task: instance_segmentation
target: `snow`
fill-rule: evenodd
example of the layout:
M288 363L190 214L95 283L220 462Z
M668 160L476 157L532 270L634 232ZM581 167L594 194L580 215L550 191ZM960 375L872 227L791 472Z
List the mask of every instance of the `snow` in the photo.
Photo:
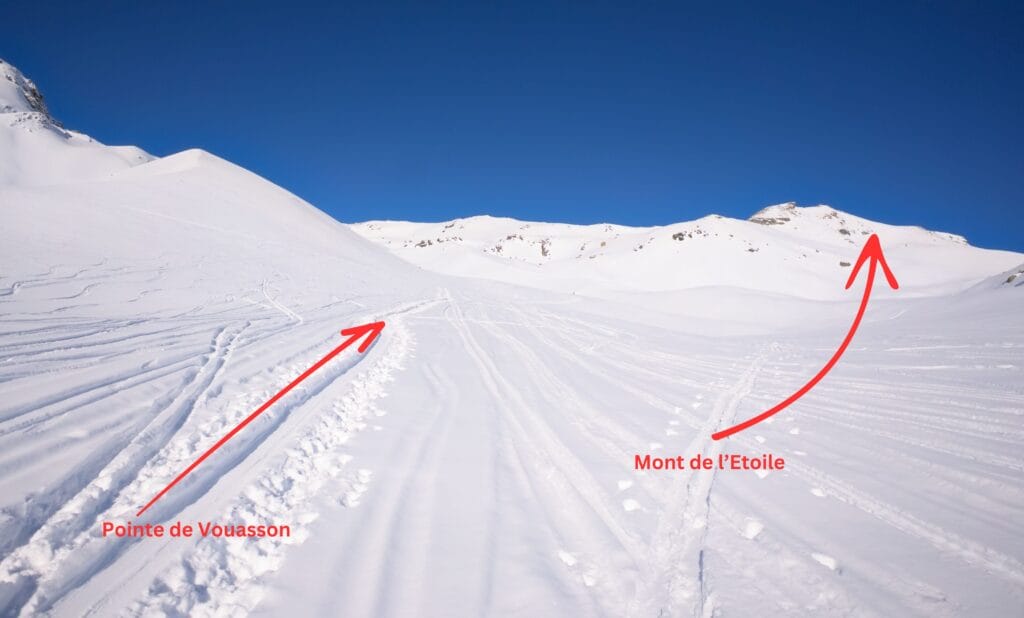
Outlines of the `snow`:
M347 227L268 181L200 149L130 165L107 147L61 134L38 120L0 127L0 403L0 615L361 616L570 615L849 615L1008 616L1024 605L1024 324L1024 286L1003 284L1024 265L1022 254L981 250L952 235L872 222L825 207L772 206L746 222L716 217L656 228L529 223L483 216L434 225L379 221ZM860 331L836 368L804 399L757 427L717 443L710 433L764 410L800 387L834 351L855 313L864 276L850 291L842 288L865 234L878 233L902 289L877 287ZM134 513L173 477L262 402L341 341L339 329L381 318L388 326L365 355L344 352L215 453L141 518ZM115 539L98 534L104 521L145 523L198 522L290 525L292 537ZM634 470L634 455L653 452L658 456L772 453L786 459L783 471ZM0 80L2 104L33 114L24 83Z
M102 179L117 171L153 160L152 156L133 146L105 146L85 135L64 129L49 113L35 84L13 66L0 59L0 185L42 185Z
M509 218L475 217L439 223L372 221L354 225L354 230L414 264L445 274L504 281L538 288L601 297L657 293L657 300L678 307L689 302L677 298L681 292L723 287L817 300L844 299L845 291L834 284L854 263L865 240L873 233L879 234L889 260L900 262L904 280L900 296L936 296L962 290L982 278L1020 264L1020 253L972 248L962 237L913 227L884 225L824 206L802 208L790 203L764 209L746 221L711 215L695 221L642 229L604 224L586 226L518 221Z

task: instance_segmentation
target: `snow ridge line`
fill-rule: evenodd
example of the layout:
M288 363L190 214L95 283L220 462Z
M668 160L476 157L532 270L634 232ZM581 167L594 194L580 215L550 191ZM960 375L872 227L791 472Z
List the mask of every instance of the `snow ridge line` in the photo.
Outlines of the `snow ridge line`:
M283 563L288 546L302 543L309 535L305 526L319 517L309 504L323 486L340 475L350 457L337 449L366 426L366 418L383 413L373 403L386 395L386 385L414 347L413 336L400 320L391 319L383 336L388 345L384 355L368 369L357 374L348 393L333 402L317 424L299 438L280 463L247 488L223 514L221 521L245 524L294 521L292 537L253 540L203 539L178 563L157 577L144 595L129 607L125 614L133 616L156 613L197 616L217 616L245 614L254 609L262 596L261 583ZM361 483L357 473L348 480L349 485Z

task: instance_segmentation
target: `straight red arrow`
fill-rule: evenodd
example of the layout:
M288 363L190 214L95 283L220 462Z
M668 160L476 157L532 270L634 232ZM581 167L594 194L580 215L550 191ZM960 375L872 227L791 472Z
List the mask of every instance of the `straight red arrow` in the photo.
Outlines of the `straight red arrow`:
M849 331L837 350L821 370L797 391L775 406L743 422L713 434L712 438L718 441L750 427L772 416L798 400L814 387L834 366L846 350L859 326L868 304L874 281L877 266L881 266L888 283L892 289L898 289L899 285L886 261L877 235L872 234L865 244L846 284L846 290L852 286L863 264L870 260L864 293L860 306Z
M365 335L369 334L359 347L357 352L364 353L386 325L383 321L343 329L340 335L348 337L345 341L322 358L274 395L249 415L205 452L176 477L144 506L138 512L136 516L140 516L172 488L189 474L204 461L272 405L329 361Z

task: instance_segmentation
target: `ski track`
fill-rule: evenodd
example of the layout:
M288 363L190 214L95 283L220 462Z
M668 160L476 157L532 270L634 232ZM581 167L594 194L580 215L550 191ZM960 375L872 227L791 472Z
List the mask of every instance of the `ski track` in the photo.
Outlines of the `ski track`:
M219 330L213 340L211 350L202 366L189 381L145 427L101 470L89 484L47 518L46 524L36 531L27 548L21 548L0 563L0 572L5 578L24 576L29 572L39 573L40 560L50 561L59 560L63 555L53 550L67 544L73 538L95 523L94 515L105 510L119 491L136 477L139 471L153 455L163 447L183 424L191 411L204 403L208 391L230 359L237 338L250 325L230 330L226 327Z
M995 574L1016 586L1024 586L1024 563L995 549L964 537L925 520L880 499L831 474L804 463L796 458L788 458L786 466L787 471L814 487L822 488L824 493L852 506L906 534L929 544L941 553L955 556L966 563ZM737 434L729 439L752 451L759 451L759 445L746 434Z
M411 334L399 319L390 319L386 333L380 336L387 351L368 369L357 373L345 395L334 398L316 424L296 437L279 462L265 470L260 479L243 489L240 496L223 511L218 521L248 523L295 521L296 536L288 538L268 538L240 544L229 539L210 539L199 542L176 564L156 578L143 595L124 612L129 615L224 616L245 615L257 605L261 597L261 580L280 566L289 545L307 540L303 525L315 521L317 513L308 509L310 502L324 485L344 473L347 457L337 449L366 426L366 420L381 413L374 402L384 395L393 372L402 368L403 361L413 348ZM355 489L368 480L357 473L346 482ZM103 609L100 605L90 611L97 612Z
M146 459L153 449L165 442L198 396L211 382L224 361L226 329L220 329L212 339L211 348L200 368L188 370L184 380L165 395L155 399L147 412L138 416L151 426L145 430L138 423L126 429L117 421L104 425L100 430L115 431L130 438L123 441L115 439L107 450L99 451L63 482L36 494L26 505L17 531L7 530L4 540L5 552L26 541L47 520L63 510L73 518L74 509L85 506L73 500L72 496L108 492L111 486L124 482L126 470L129 477ZM28 422L22 421L6 423L0 437L16 434L27 434L37 431L40 426L89 403L102 401L107 395L178 373L186 366L177 361L151 368L155 373L140 381L126 379L106 388L87 398L72 396L55 411L35 416ZM18 447L16 443L9 451L2 470L10 470L32 459L31 453L17 454ZM0 571L10 565L15 556L8 556L0 565ZM75 438L68 438L58 442L51 442L51 447L58 448ZM127 455L134 448L141 449L141 456ZM92 511L84 510L77 517L88 517ZM145 370L140 375L150 373Z
M837 478L791 458L791 468L797 476L810 483L827 487L835 497L903 532L928 543L942 553L957 556L965 562L981 569L995 572L1012 584L1019 585L1024 577L1024 568L1019 561L991 548L958 535L901 510ZM676 538L676 547L666 553L670 558L666 562L677 561L680 575L675 582L683 584L682 592L671 583L659 588L668 590L660 608L635 602L631 609L643 615L656 610L673 614L689 600L693 592L685 587L695 580L698 588L697 601L692 607L694 616L714 615L714 607L705 590L704 549L698 549L695 578L686 572L686 565L695 561L683 558L679 548L702 544L707 525L697 526L703 533L699 542L693 540L694 535L675 531L663 532L650 544L655 555L667 536ZM707 474L712 480L695 485L692 481L694 475L689 475L685 493L679 492L663 506L664 519L676 523L696 519L692 505L700 503L693 497L706 496L704 514L709 511L713 474ZM900 440L925 448L937 449L948 454L1016 469L1020 460L961 449L944 448L931 443L895 436ZM936 611L934 600L945 596L925 583L919 582L901 595L906 600L923 599L921 607ZM831 423L891 438L892 433L877 430L878 423L870 423L866 426L839 422L831 414L829 418L804 412L808 417L824 419ZM981 424L972 424L965 418L930 426L953 434L958 430L984 428ZM754 452L761 450L758 443L747 436L738 436L733 440ZM648 394L636 392L650 403L667 410L671 404ZM733 408L740 397L750 391L741 385L726 409ZM1000 432L1013 442L1017 432ZM621 364L599 355L598 359L626 368ZM610 374L600 373L603 379L615 379ZM861 406L846 404L846 408L865 409ZM696 442L684 452L695 452ZM852 606L848 603L841 603L834 609ZM882 586L886 580L876 578L876 584ZM868 421L876 420L873 415L864 415ZM651 570L655 574L658 569L656 560ZM594 371L593 363L585 365L588 370ZM718 452L715 448L703 450L699 452ZM637 599L644 597L642 585ZM580 348L590 353L596 348ZM834 591L833 598L844 596ZM782 349L776 345L772 350L777 352ZM689 421L690 427L696 427L696 423ZM680 499L686 507L679 508ZM985 430L985 438L992 433ZM923 414L915 418L926 419ZM723 417L716 410L716 417Z
M698 618L711 615L714 609L705 589L704 544L709 524L712 491L717 471L695 471L688 468L673 484L671 492L661 509L654 535L648 543L651 553L647 563L648 567L638 583L637 593L629 608L629 615L675 615L684 610ZM732 425L739 405L752 389L764 360L762 355L754 358L734 386L723 392L716 401L714 410L683 453L700 454L715 459L724 446L724 442L711 440L710 433Z
M29 615L48 611L65 595L136 543L137 539L99 539L94 532L99 521L133 519L134 510L168 478L189 463L228 428L273 391L249 391L247 396L228 404L234 411L233 417L202 421L191 429L192 436L182 441L191 411L206 405L224 369L252 323L222 328L217 334L202 366L159 414L97 473L91 473L85 488L69 499L53 499L54 511L40 517L41 524L27 543L0 561L0 581L16 587L5 613ZM228 512L233 521L282 521L296 504L314 494L320 483L297 484L295 479L308 480L314 468L336 471L341 468L330 449L361 428L360 420L373 410L371 400L383 395L383 384L411 347L409 332L401 325L400 314L430 306L431 300L397 306L390 311L388 331L372 346L373 350L384 340L395 342L362 382L357 382L353 393L338 400L326 421L307 435L280 468L267 474L261 487L250 488L244 495L246 501L235 504ZM154 508L157 520L166 519L208 491L216 480L252 453L275 429L301 406L319 405L318 395L363 358L361 354L332 364L268 411L262 428L254 424L249 432L192 475L206 480L188 479ZM241 596L249 595L256 584L237 574L229 574ZM298 374L310 361L294 358L274 375ZM245 341L248 345L258 343L282 331L281 324ZM297 353L301 358L318 351L320 346L313 345ZM255 551L265 552L268 539L253 545ZM186 615L212 606L198 602ZM195 590L190 599L209 599ZM240 601L233 595L224 607ZM197 561L214 558L206 554ZM265 500L267 509L259 511Z
M386 545L390 542L394 551L386 551L379 555L370 557L382 571L395 573L395 577L409 586L404 595L406 606L392 594L384 579L377 579L371 595L373 607L372 613L376 615L411 613L419 606L425 582L421 575L426 572L428 545L432 527L438 517L444 514L423 507L435 505L436 480L440 474L439 461L446 447L451 433L454 415L443 414L442 406L458 404L457 388L440 373L426 366L424 374L434 395L430 413L431 419L428 428L411 451L415 463L395 491L386 521L382 525L373 543ZM411 509L419 511L422 515L412 520L402 516ZM352 505L358 497L352 500L349 494L345 496L345 505ZM412 540L401 543L405 536Z
M495 458L512 474L503 479L537 502L531 513L559 547L547 568L584 592L598 615L714 617L726 611L715 569L758 569L757 590L777 613L880 614L896 611L955 616L960 608L928 580L848 554L823 539L763 523L784 520L785 510L749 505L732 493L715 491L719 471L633 474L617 489L590 469L589 458L631 463L632 454L654 447L650 424L681 443L669 452L715 458L729 444L731 452L760 452L794 420L795 409L724 442L709 437L786 392L816 361L797 355L792 344L746 340L747 357L733 350L683 356L598 320L560 314L537 304L499 306L462 291L441 290L439 297L396 305L383 313L389 326L366 356L337 362L298 388L153 508L152 521L164 521L199 506L216 521L244 523L293 522L293 537L245 541L210 539L176 545L97 539L97 523L103 519L122 520L284 381L306 367L324 342L288 349L275 370L258 373L225 390L224 373L234 357L262 350L293 329L334 325L322 312L302 316L276 300L268 279L258 289L268 315L241 321L202 308L173 328L153 328L159 321L81 321L61 328L35 328L0 336L0 354L20 362L7 381L33 378L33 364L59 360L67 369L87 369L128 342L163 349L161 361L131 372L118 370L4 410L0 439L42 431L64 416L121 391L178 378L182 382L131 421L112 421L102 426L120 437L53 490L36 496L5 537L0 579L8 588L2 616L55 613L68 595L129 552L144 569L131 576L135 600L125 608L123 593L113 587L86 608L90 615L242 616L255 609L290 547L304 542L325 492L354 509L374 482L372 469L351 470L343 446L383 412L375 405L415 349L415 336L404 317L440 305L443 317L416 316L426 322L439 319L454 333L495 407ZM1009 483L1024 465L1012 450L1023 436L1015 397L913 382L898 393L846 374L831 377L800 406L799 418L885 443L878 447L893 467L909 464L927 472L944 495L964 490L984 509L1017 508L1021 490ZM367 557L367 569L394 577L368 577L367 614L414 614L427 592L421 579L432 559L424 545L439 511L408 518L418 504L436 504L433 484L455 420L435 405L427 431L409 448L410 473L382 495L380 524L370 528L369 546L388 549ZM783 479L813 488L815 497L832 498L932 549L1024 590L1024 564L1010 554L934 522L926 511L913 512L798 456L789 456ZM635 418L612 415L564 371L570 366L645 410ZM497 570L482 560L468 609L477 616L496 613ZM457 386L442 369L419 368L435 399L457 400ZM852 584L839 577L846 568L885 594L875 605L858 604ZM500 513L481 530L486 556L495 554ZM188 351L217 325L199 365ZM969 469L931 460L928 451L976 465ZM384 584L397 579L413 587L396 599ZM885 407L856 403L867 392L886 397ZM10 293L46 286L27 281L13 284ZM914 430L899 433L882 428L898 420ZM218 483L226 474L241 480L241 490ZM511 378L504 367L513 357L522 374ZM28 461L12 451L3 469ZM723 533L748 541L721 543ZM219 412L194 416L205 407ZM996 452L975 447L994 443ZM85 281L81 271L66 278Z
M507 380L481 345L464 314L459 301L449 295L450 319L466 349L479 369L481 378L495 401L509 402L499 408L504 449L511 454L529 493L535 495L542 504L557 503L561 505L557 511L548 513L557 535L570 546L586 548L595 564L596 579L610 589L623 584L613 576L621 566L609 561L623 551L634 565L642 561L645 549L639 537L630 530L621 511L614 510L606 490L600 486L587 469L559 438L536 408L524 399L518 387ZM621 592L611 589L602 601L606 605Z
M787 466L798 476L811 483L825 488L825 493L853 506L903 532L928 543L941 552L954 555L966 562L998 576L1017 586L1024 586L1024 564L1008 555L926 521L912 514L879 499L834 476L823 473L794 459L791 464L787 461Z
M162 407L143 428L130 432L135 436L110 457L104 457L109 462L94 474L90 474L90 480L69 499L60 498L47 500L57 509L43 514L42 525L38 525L28 543L9 554L0 564L0 581L14 582L23 589L34 587L53 570L53 565L64 560L90 536L89 530L98 520L98 515L108 508L121 490L134 479L155 453L159 451L182 425L194 409L202 404L209 389L219 376L230 357L237 337L247 328L247 324L239 328L224 327L218 330L202 365L175 394L157 401L155 405Z

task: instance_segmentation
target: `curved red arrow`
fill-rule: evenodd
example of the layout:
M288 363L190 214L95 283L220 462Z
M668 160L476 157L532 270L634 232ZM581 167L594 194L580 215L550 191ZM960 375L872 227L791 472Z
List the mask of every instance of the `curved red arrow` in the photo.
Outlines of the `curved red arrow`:
M859 326L868 304L875 277L876 267L880 264L891 289L898 289L899 285L886 261L877 235L872 234L865 244L846 284L846 289L850 288L854 282L860 269L866 261L870 261L864 293L859 309L847 334L837 350L821 370L796 392L775 406L743 422L713 434L712 438L718 441L750 427L772 416L790 405L802 397L822 379L834 366L846 350Z
M274 395L248 416L199 457L175 478L144 506L138 511L136 517L140 516L172 488L189 474L206 459L232 438L273 404L329 361L369 332L369 335L357 349L361 353L366 351L385 326L384 321L380 321L344 329L340 334L349 338L322 358Z

